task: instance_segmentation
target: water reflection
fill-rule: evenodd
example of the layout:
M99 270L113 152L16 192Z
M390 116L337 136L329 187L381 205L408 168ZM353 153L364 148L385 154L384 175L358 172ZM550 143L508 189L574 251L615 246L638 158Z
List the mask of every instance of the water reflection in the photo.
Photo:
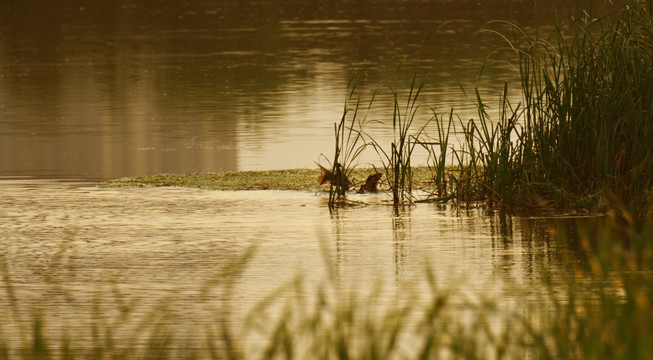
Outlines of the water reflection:
M406 244L411 238L411 218L406 216L400 217L392 217L393 250L393 261L395 265L395 281L398 282L401 277L401 273L405 264L405 250Z
M385 195L357 195L367 206L341 209L331 214L325 205L327 194L263 191L237 192L205 191L179 188L101 189L86 184L39 180L4 180L0 192L0 242L2 267L10 277L16 297L21 299L19 317L1 315L26 325L30 323L33 309L44 309L53 325L52 333L75 331L100 299L104 309L114 309L116 301L134 305L131 317L137 321L164 305L171 311L173 328L182 330L215 325L216 315L236 328L241 326L247 313L268 295L300 274L304 280L304 296L311 299L317 286L326 282L329 267L333 266L340 289L367 292L380 280L391 290L413 289L428 294L432 289L417 286L429 266L442 289L463 289L466 296L491 299L501 296L507 310L514 310L510 296L536 285L543 269L560 269L567 250L550 241L548 231L557 220L484 213L481 209L457 210L451 207L426 204L406 208L397 216ZM222 271L253 245L257 249L244 271L237 276L227 292L219 286L225 281ZM11 329L18 324L3 324L3 329ZM82 328L81 339L88 335L87 328ZM294 294L278 293L283 298ZM329 251L324 254L321 244Z
M456 210L450 206L421 204L415 207L408 207L402 210L400 216L394 216L392 206L385 201L380 201L362 208L338 209L332 214L334 257L333 262L339 278L344 282L367 283L378 277L397 286L410 285L416 279L423 277L426 266L431 268L436 277L449 285L462 284L480 293L489 293L537 283L541 277L542 268L557 269L563 262L565 247L551 241L551 229L557 223L553 220L514 216L499 212L489 214L481 209Z
M0 4L0 23L0 175L95 179L169 172L195 172L311 166L320 153L331 153L332 124L340 118L348 80L358 71L368 73L369 91L386 82L402 87L419 58L429 78L422 100L447 112L452 105L466 117L476 112L459 88L459 82L470 89L477 86L488 92L502 89L503 80L515 80L514 69L507 65L495 66L478 82L473 76L494 43L484 38L471 44L460 40L492 19L507 19L529 29L539 17L544 24L556 15L565 16L587 6L588 1L556 1L537 8L529 1L342 1L315 4L302 1L209 1L201 2L145 1L75 3L32 0ZM446 21L448 25L424 47L423 40L434 27ZM405 58L406 77L392 80L395 67Z

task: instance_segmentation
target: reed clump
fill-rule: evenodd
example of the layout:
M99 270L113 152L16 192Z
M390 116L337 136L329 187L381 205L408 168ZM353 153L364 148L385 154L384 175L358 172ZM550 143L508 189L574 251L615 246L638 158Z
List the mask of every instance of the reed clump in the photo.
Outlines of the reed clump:
M629 214L611 211L604 217L591 219L576 229L559 229L556 237L561 244L569 245L575 252L563 271L569 275L561 278L545 277L545 303L551 308L549 316L535 310L529 329L536 352L542 358L571 359L647 359L653 357L653 306L653 243L653 219L649 217L643 221L634 219Z
M599 19L593 19L586 13L566 27L560 25L546 38L524 36L522 32L515 30L514 48L519 49L520 69L524 99L521 127L517 133L517 151L512 161L513 185L522 185L537 195L574 206L606 207L612 197L635 213L645 213L649 206L648 197L653 187L653 120L653 27L650 2L644 1L631 1L620 11ZM561 194L556 199L551 194Z
M359 110L361 103L361 98L356 93L359 77L353 77L348 84L349 94L345 102L342 116L339 122L334 124L335 136L335 148L332 162L329 161L331 167L329 184L329 197L328 204L330 211L337 205L342 204L346 204L345 193L349 190L352 185L351 178L352 173L357 165L357 159L362 153L368 145L366 142L362 133L362 129L366 123L366 117L361 118L359 114ZM372 99L369 106L373 103Z
M632 1L621 10L599 19L593 19L587 13L565 25L557 24L549 36L543 37L539 32L533 37L511 24L500 22L509 28L508 34L493 30L486 31L505 38L509 49L518 54L523 102L514 106L503 96L500 105L500 119L495 123L486 115L484 102L478 95L479 121L465 126L466 139L465 145L469 148L471 175L482 184L481 195L491 203L507 207L536 207L575 208L602 212L613 206L627 206L632 213L645 214L651 205L649 199L653 184L653 120L653 27L650 2Z
M388 150L372 136L368 132L364 132L368 139L370 144L379 156L384 170L386 181L392 195L394 209L396 213L400 205L413 201L412 189L413 185L413 168L411 164L412 155L416 148L422 141L423 134L430 121L415 128L414 123L421 107L418 100L425 83L417 79L417 73L414 72L405 104L402 104L399 92L396 88L390 87L393 107L392 122L393 137Z
M511 53L517 54L523 100L516 105L509 101L507 83L499 103L499 117L494 120L487 112L488 104L476 91L477 119L464 122L453 113L440 115L433 109L431 118L423 120L424 127L411 129L420 108L433 108L419 103L418 98L424 84L413 79L405 108L400 107L396 89L392 91L395 97L392 121L395 137L388 151L368 133L361 130L356 135L366 134L384 166L395 205L406 201L413 202L411 194L411 157L416 146L427 148L436 191L427 198L417 201L454 200L460 204L484 201L492 208L540 208L589 211L604 211L617 204L625 206L635 215L650 212L653 183L653 67L653 30L652 7L649 1L630 1L622 10L595 20L587 13L565 25L556 23L553 31L545 37L537 30L533 36L506 21L492 23L509 30L485 30L478 33L495 35L505 39Z

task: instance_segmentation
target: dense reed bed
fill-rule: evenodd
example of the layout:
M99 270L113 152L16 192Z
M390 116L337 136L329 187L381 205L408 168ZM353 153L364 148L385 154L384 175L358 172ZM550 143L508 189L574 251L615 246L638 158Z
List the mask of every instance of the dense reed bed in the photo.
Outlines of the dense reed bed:
M513 129L517 140L514 149L508 149L507 138L499 142L500 151L488 151L489 160L484 164L493 177L493 191L510 204L519 201L519 194L526 192L548 199L561 206L588 206L601 208L614 201L626 206L635 213L646 212L650 204L648 199L653 185L653 151L651 145L653 141L653 29L650 3L645 1L632 1L623 10L600 19L593 19L587 13L567 25L557 24L555 30L547 37L528 37L513 27L514 40L509 44L520 52L520 68L524 98L523 110L516 122L509 120L501 128ZM503 148L510 150L508 161L501 159ZM502 165L507 162L512 165L506 175ZM504 179L511 187L502 186Z
M523 100L518 105L508 102L508 83L499 102L499 119L488 116L488 102L476 92L477 119L462 121L454 112L438 114L435 104L420 104L418 97L425 83L417 81L415 75L406 100L400 100L397 90L391 89L395 98L392 121L395 137L387 150L359 123L356 132L367 136L367 143L374 146L384 166L395 205L410 199L410 174L411 154L416 145L429 150L436 192L431 198L455 200L460 203L483 201L492 207L513 208L547 208L604 211L613 205L626 206L634 215L649 212L653 175L653 73L653 27L650 2L631 0L625 8L595 20L588 13L564 23L557 23L550 34L528 34L510 23L496 22L489 24L496 29L479 31L476 36L501 36L506 42L508 51L515 54L514 63L519 67ZM431 117L422 120L423 127L412 128L419 107L432 109ZM355 119L358 108L351 108Z

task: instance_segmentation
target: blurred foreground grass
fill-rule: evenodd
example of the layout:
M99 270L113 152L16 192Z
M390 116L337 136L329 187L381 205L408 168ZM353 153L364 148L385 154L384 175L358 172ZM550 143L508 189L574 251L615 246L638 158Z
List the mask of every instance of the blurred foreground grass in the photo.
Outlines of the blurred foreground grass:
M309 289L299 274L293 281L268 294L261 294L261 301L249 310L244 318L233 318L233 310L238 304L224 299L239 299L234 284L257 251L254 247L234 259L198 288L198 307L211 309L204 314L212 325L193 327L182 321L193 309L179 307L169 298L149 302L151 306L145 307L113 283L99 287L94 296L85 298L63 281L53 281L37 303L23 294L35 294L11 274L17 270L3 254L0 258L2 280L0 298L0 359L293 359L523 359L653 359L653 220L631 221L627 215L611 212L607 216L591 219L577 230L561 228L551 229L557 242L574 250L565 268L538 275L518 294L500 294L485 298L465 293L463 283L457 288L442 288L428 265L414 287L389 292L382 282L367 289L344 289L331 268L322 284ZM67 320L54 320L64 306L70 306L75 317ZM53 306L48 301L61 296L66 298L66 305ZM323 246L325 258L332 257L327 246Z

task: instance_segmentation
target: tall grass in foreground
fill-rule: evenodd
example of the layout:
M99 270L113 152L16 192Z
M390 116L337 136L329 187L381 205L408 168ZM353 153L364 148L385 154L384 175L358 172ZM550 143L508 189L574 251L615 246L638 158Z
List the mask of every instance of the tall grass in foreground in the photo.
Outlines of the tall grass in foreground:
M571 231L560 231L559 238L575 247L583 262L570 262L567 270L569 276L556 280L549 278L545 294L552 309L549 314L537 313L528 325L540 358L552 359L650 359L653 355L653 252L653 219L649 217L644 223L633 223L630 217L610 212L606 218L593 219L579 229Z
M344 289L329 264L334 255L325 252L328 280L315 288L308 288L300 276L277 290L262 296L262 300L241 323L233 323L231 304L224 299L237 294L234 284L254 255L252 249L230 263L199 287L197 308L209 307L209 326L187 327L179 323L196 309L176 306L174 300L165 298L143 309L116 286L109 283L108 292L99 292L95 298L78 299L63 283L56 283L44 294L28 293L44 297L38 307L30 307L31 299L21 297L24 292L21 283L12 281L10 264L2 257L2 289L0 299L0 359L385 359L392 358L425 359L649 359L653 357L653 247L653 218L641 223L627 221L628 216L610 215L592 219L577 231L558 229L554 236L560 245L569 244L577 251L567 268L529 284L523 295L503 294L487 299L465 295L464 283L457 288L443 287L434 277L429 265L425 265L423 277L400 291L388 290L381 281L365 289ZM62 305L50 308L49 301L61 294L68 294L67 306L74 307L75 318L59 323L52 323ZM235 331L242 325L245 332Z

